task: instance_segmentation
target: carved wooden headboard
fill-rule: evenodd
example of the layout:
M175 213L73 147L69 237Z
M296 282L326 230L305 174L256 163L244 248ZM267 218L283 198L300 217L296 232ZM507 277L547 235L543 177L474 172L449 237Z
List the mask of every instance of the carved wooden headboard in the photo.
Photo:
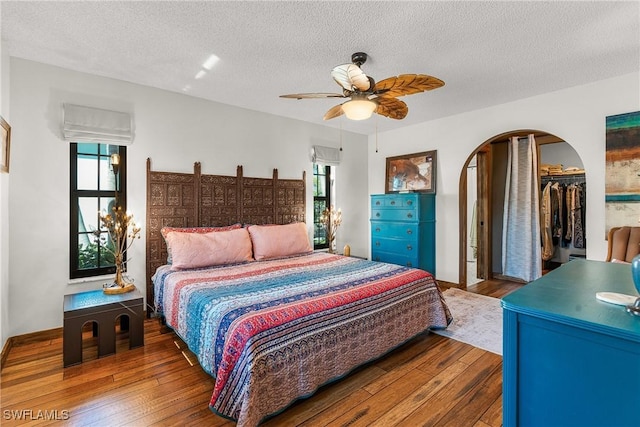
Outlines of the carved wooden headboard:
M147 159L146 259L147 290L146 294L148 307L154 307L153 285L150 278L159 266L166 264L167 256L167 248L160 231L165 226L176 227L224 226L238 223L247 224L286 224L294 222L305 222L306 203L305 186L306 174L303 170L302 179L279 179L277 169L273 169L273 178L255 178L243 176L242 166L237 166L237 176L209 175L202 175L200 162L194 163L194 173L159 172L151 170L151 160Z

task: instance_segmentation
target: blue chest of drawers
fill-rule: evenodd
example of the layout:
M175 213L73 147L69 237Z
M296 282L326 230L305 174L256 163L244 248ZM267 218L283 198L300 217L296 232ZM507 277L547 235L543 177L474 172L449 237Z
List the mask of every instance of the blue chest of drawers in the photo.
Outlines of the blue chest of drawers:
M436 272L435 257L435 215L436 203L435 194L409 193L405 194L384 194L371 196L371 260L391 263L423 269L429 272L435 277Z
M606 303L595 298L598 292L613 292L636 296L629 265L589 260L573 260L503 298L503 422L505 427L556 427L636 427L640 425L640 318L627 313L624 306Z

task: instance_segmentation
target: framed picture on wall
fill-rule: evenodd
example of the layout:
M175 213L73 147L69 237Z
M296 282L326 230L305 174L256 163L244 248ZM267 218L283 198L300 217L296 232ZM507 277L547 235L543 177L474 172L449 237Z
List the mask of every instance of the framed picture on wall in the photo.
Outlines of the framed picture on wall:
M606 144L605 183L605 235L613 227L637 225L640 217L640 179L638 179L638 171L640 167L640 110L606 117Z
M437 151L430 151L386 158L386 193L413 192L436 193L436 167Z
M0 171L8 173L9 171L10 149L11 128L9 124L0 116L0 126L1 148L1 156Z

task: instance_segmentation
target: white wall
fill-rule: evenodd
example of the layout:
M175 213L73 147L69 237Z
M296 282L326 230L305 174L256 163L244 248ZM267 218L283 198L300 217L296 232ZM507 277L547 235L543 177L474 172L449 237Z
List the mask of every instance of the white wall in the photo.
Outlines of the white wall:
M9 226L9 218L8 213L9 175L2 173L0 176L0 349L3 348L7 340L10 336L8 327L9 307ZM9 112L9 60L7 51L4 47L2 42L0 42L0 114L11 126L11 120Z
M582 160L579 158L578 154L570 144L564 143L554 143L550 144L543 144L539 146L540 150L540 155L539 162L542 164L550 164L554 165L561 164L564 169L571 167L583 168Z
M385 157L438 149L437 189L437 279L458 283L459 223L458 219L459 181L462 168L468 157L479 145L495 136L512 130L529 129L545 131L564 139L575 149L582 160L586 171L587 193L587 259L604 260L606 256L604 187L605 165L605 116L640 110L640 73L633 73L619 77L488 108L419 124L399 130L383 133L378 136L379 153L375 153L374 135L369 137L369 193L384 193Z
M236 175L236 165L242 165L246 176L271 177L273 168L278 168L279 178L301 178L304 169L307 177L307 222L312 222L312 166L309 155L311 144L339 147L340 131L331 128L223 105L179 94L86 74L79 73L11 57L11 102L13 137L9 209L10 223L9 249L11 256L11 270L9 274L9 336L62 326L62 295L100 287L102 282L68 283L69 255L69 147L60 137L61 103L66 102L130 112L134 115L136 137L133 145L128 148L128 207L145 228L146 159L151 157L153 170L191 172L195 161L201 161L203 173ZM343 209L343 225L338 233L338 246L350 243L354 254L366 255L368 248L367 175L367 140L365 136L344 132L343 137L343 161L337 172L337 205ZM145 285L145 243L144 238L135 242L130 253L129 274L141 290Z

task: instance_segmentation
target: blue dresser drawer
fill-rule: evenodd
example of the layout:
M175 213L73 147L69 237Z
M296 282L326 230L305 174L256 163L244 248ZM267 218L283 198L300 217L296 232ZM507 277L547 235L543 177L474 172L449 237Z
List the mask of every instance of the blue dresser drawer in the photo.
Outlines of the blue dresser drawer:
M374 261L383 262L400 265L404 266L409 267L419 268L419 258L416 256L411 257L395 253L389 253L380 251L376 251L375 248L372 252L372 260Z
M409 221L413 222L418 221L418 214L416 209L409 208L387 209L381 209L376 208L372 209L371 218L373 220L396 221Z
M375 221L371 221L372 227L371 231L373 239L380 237L393 237L397 238L408 239L413 237L417 238L419 228L418 223L403 223L395 222Z
M391 194L393 195L379 196L371 196L371 208L382 207L416 207L418 204L418 199L417 194Z
M371 196L371 204L372 220L380 219L387 216L383 211L403 209L414 210L411 218L404 217L398 219L404 221L414 220L417 221L435 221L435 195L425 195L415 193L401 194L375 195ZM398 220L395 216L390 220Z
M418 243L417 239L404 239L384 238L374 237L372 240L372 250L375 250L408 256L412 256L419 253Z

